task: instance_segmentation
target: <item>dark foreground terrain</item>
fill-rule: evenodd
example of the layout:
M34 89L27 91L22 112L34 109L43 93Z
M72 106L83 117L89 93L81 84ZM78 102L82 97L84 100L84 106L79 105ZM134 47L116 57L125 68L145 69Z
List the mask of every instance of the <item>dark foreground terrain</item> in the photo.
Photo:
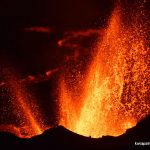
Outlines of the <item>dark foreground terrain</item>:
M29 139L21 139L10 133L2 132L0 134L0 149L3 150L9 149L18 150L30 150L30 149L34 150L38 149L45 150L55 150L59 149L66 150L90 150L96 150L94 149L105 150L109 149L116 150L126 150L139 149L137 150L146 149L150 149L150 145L138 145L138 142L150 142L150 116L148 116L140 122L134 127L128 130L127 131L126 133L122 135L117 137L105 136L101 138L97 139L93 139L89 137L84 137L74 133L68 130L61 126L56 127L49 129L46 131L41 135L33 137ZM147 143L142 143L145 144Z

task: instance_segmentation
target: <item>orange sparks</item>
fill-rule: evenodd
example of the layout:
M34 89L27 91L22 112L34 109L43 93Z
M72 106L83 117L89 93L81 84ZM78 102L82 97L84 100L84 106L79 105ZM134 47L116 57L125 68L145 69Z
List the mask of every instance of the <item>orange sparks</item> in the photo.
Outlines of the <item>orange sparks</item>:
M27 94L26 90L25 92L25 87L22 85L20 83L16 78L12 72L11 71L11 75L10 72L9 72L7 76L8 80L7 80L9 84L8 87L10 89L11 95L11 101L12 105L14 108L14 110L13 110L16 115L17 118L16 119L18 125L17 125L20 132L20 134L14 133L16 134L20 137L24 137L28 138L33 136L38 135L42 133L44 129L42 124L38 108L33 100L31 95ZM37 117L39 117L38 119L37 121ZM10 126L9 129L10 130L11 130ZM13 129L12 127L12 131L13 133ZM6 126L7 128L7 125Z
M110 135L117 136L124 133L127 129L132 127L136 125L136 123L150 113L150 105L147 98L148 96L148 92L147 79L149 78L147 70L148 68L148 64L146 60L148 53L149 48L146 45L145 33L145 29L143 25L141 25L141 18L144 17L144 12L140 6L139 10L136 15L131 15L135 20L127 25L123 20L123 16L125 19L125 15L120 7L116 7L113 12L111 17L108 23L108 26L103 34L102 41L97 44L96 49L89 66L85 74L85 78L81 79L77 77L72 80L82 80L77 84L73 84L74 81L67 80L67 74L62 78L60 83L59 102L59 123L69 129L79 134L86 136L91 136L95 138L100 137L104 135ZM78 92L75 91L78 87Z

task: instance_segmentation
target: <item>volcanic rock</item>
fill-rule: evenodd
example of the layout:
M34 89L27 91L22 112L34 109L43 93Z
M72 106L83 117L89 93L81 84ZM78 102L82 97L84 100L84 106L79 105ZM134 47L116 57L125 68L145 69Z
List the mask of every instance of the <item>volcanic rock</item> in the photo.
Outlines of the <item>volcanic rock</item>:
M42 134L28 139L23 138L19 138L11 133L3 132L0 133L0 149L3 150L9 149L22 150L28 150L32 149L32 150L36 149L47 150L60 150L58 149L67 150L108 150L106 149L113 150L122 150L145 149L149 149L150 145L136 145L136 143L141 142L150 142L150 116L148 116L140 122L134 127L130 129L127 130L124 134L117 137L108 136L104 136L100 138L95 139L90 137L85 137L72 132L62 126L57 126L53 128L51 128L47 130Z

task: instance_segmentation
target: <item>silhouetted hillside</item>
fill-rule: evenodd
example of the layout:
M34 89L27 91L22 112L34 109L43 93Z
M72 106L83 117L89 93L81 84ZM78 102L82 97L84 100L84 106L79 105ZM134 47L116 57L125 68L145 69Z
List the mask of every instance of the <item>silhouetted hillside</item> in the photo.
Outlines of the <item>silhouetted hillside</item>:
M94 139L89 137L85 137L74 133L61 126L54 127L47 130L41 135L36 136L29 139L23 139L19 138L12 134L11 133L3 132L0 133L0 149L16 149L22 150L26 149L28 150L32 149L32 150L36 149L47 150L60 150L58 149L67 150L90 150L97 150L95 149L104 150L110 149L115 150L128 150L139 149L137 150L145 149L149 149L150 145L135 145L135 142L150 142L150 116L147 117L140 122L134 127L130 129L128 129L126 133L122 135L117 137L105 136L101 138L97 139Z

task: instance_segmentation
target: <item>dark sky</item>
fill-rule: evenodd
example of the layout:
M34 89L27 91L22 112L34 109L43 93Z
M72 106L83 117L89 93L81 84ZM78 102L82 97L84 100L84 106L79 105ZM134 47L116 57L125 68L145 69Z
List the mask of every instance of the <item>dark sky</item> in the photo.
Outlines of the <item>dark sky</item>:
M1 16L6 22L6 20L12 22L20 24L35 24L37 23L54 25L55 27L64 28L79 27L88 23L91 22L91 24L95 23L97 18L103 18L111 7L112 7L113 1L114 0L61 0L20 0L22 1L16 0L13 1L9 0L5 0L0 2L0 6Z
M106 23L108 16L109 16L114 4L113 0L50 0L2 0L0 3L0 38L1 42L0 47L0 57L1 63L9 63L18 71L23 74L30 74L39 72L47 69L56 67L59 63L57 59L61 60L62 58L59 50L56 45L57 41L62 36L64 32L74 30L82 30L94 28L98 28L102 27ZM33 26L39 26L51 28L52 32L47 34L41 33L28 33L24 32L24 28L31 27ZM52 64L56 64L53 66Z

